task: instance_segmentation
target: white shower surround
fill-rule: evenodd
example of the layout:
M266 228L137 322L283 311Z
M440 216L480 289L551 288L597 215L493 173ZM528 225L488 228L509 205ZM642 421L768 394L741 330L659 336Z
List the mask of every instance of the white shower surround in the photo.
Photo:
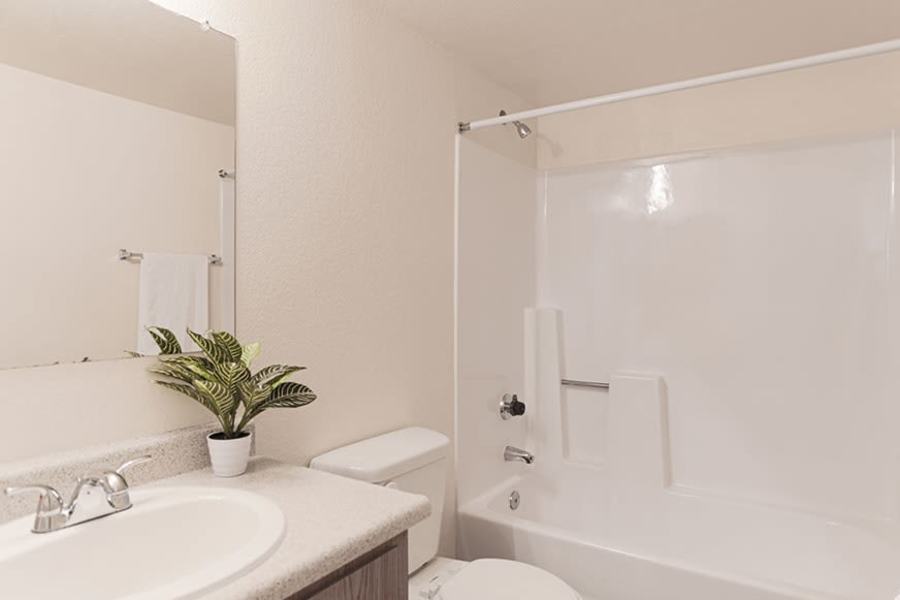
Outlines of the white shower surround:
M900 231L894 214L895 138L889 134L728 151L713 155L537 173L465 139L460 156L458 445L460 509L459 551L463 557L500 556L530 561L561 576L589 597L784 600L893 598L900 589L900 479L897 475L896 405L899 325L891 307L900 305L900 274L894 254ZM530 407L526 419L505 423L495 415L497 392L519 392ZM499 452L505 442L524 446L538 455L535 468L503 463ZM559 387L559 377L613 382L610 393ZM502 310L519 317L530 304L556 307L527 312L524 326L512 326ZM521 508L512 513L506 500L513 488L521 493ZM525 361L504 354L524 347ZM531 252L536 260L515 260Z

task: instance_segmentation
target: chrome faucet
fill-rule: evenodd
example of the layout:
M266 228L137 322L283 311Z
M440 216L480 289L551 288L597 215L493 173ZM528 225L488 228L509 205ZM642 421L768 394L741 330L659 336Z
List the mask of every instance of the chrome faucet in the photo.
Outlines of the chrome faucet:
M45 533L55 531L125 510L132 506L129 494L129 486L123 475L124 471L134 466L151 460L151 456L143 456L125 462L114 470L107 471L96 477L79 477L69 502L65 503L57 490L47 485L40 484L6 488L5 493L9 496L37 492L39 496L32 533Z
M534 462L535 458L532 453L516 447L507 445L504 450L504 460L508 462L516 461L520 461L530 465Z

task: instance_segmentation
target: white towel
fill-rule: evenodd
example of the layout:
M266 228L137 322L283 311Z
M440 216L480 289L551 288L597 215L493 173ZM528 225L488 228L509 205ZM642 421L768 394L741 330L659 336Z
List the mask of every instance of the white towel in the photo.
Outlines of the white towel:
M186 334L187 328L206 334L209 317L209 260L207 255L182 255L145 253L140 264L139 302L137 350L140 354L157 355L159 350L153 339L145 329L150 326L160 326L170 329L177 337L185 352L199 350Z

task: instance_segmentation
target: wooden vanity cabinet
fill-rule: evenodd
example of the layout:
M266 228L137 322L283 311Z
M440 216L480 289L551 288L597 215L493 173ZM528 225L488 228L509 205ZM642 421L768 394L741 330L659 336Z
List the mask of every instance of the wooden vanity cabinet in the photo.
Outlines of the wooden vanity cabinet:
M407 534L405 532L386 543L376 548L313 584L285 599L286 600L408 600L407 547Z

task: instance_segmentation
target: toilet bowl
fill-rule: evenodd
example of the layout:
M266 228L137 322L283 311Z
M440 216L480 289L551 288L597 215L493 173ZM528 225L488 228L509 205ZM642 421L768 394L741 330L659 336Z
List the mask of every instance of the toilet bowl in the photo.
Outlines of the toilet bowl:
M432 502L432 515L409 530L408 573L418 572L410 584L410 600L580 600L580 596L561 579L537 567L516 561L490 558L466 562L440 558L436 560L443 508L449 441L445 435L424 428L411 427L372 438L339 448L312 459L309 467L426 496Z

